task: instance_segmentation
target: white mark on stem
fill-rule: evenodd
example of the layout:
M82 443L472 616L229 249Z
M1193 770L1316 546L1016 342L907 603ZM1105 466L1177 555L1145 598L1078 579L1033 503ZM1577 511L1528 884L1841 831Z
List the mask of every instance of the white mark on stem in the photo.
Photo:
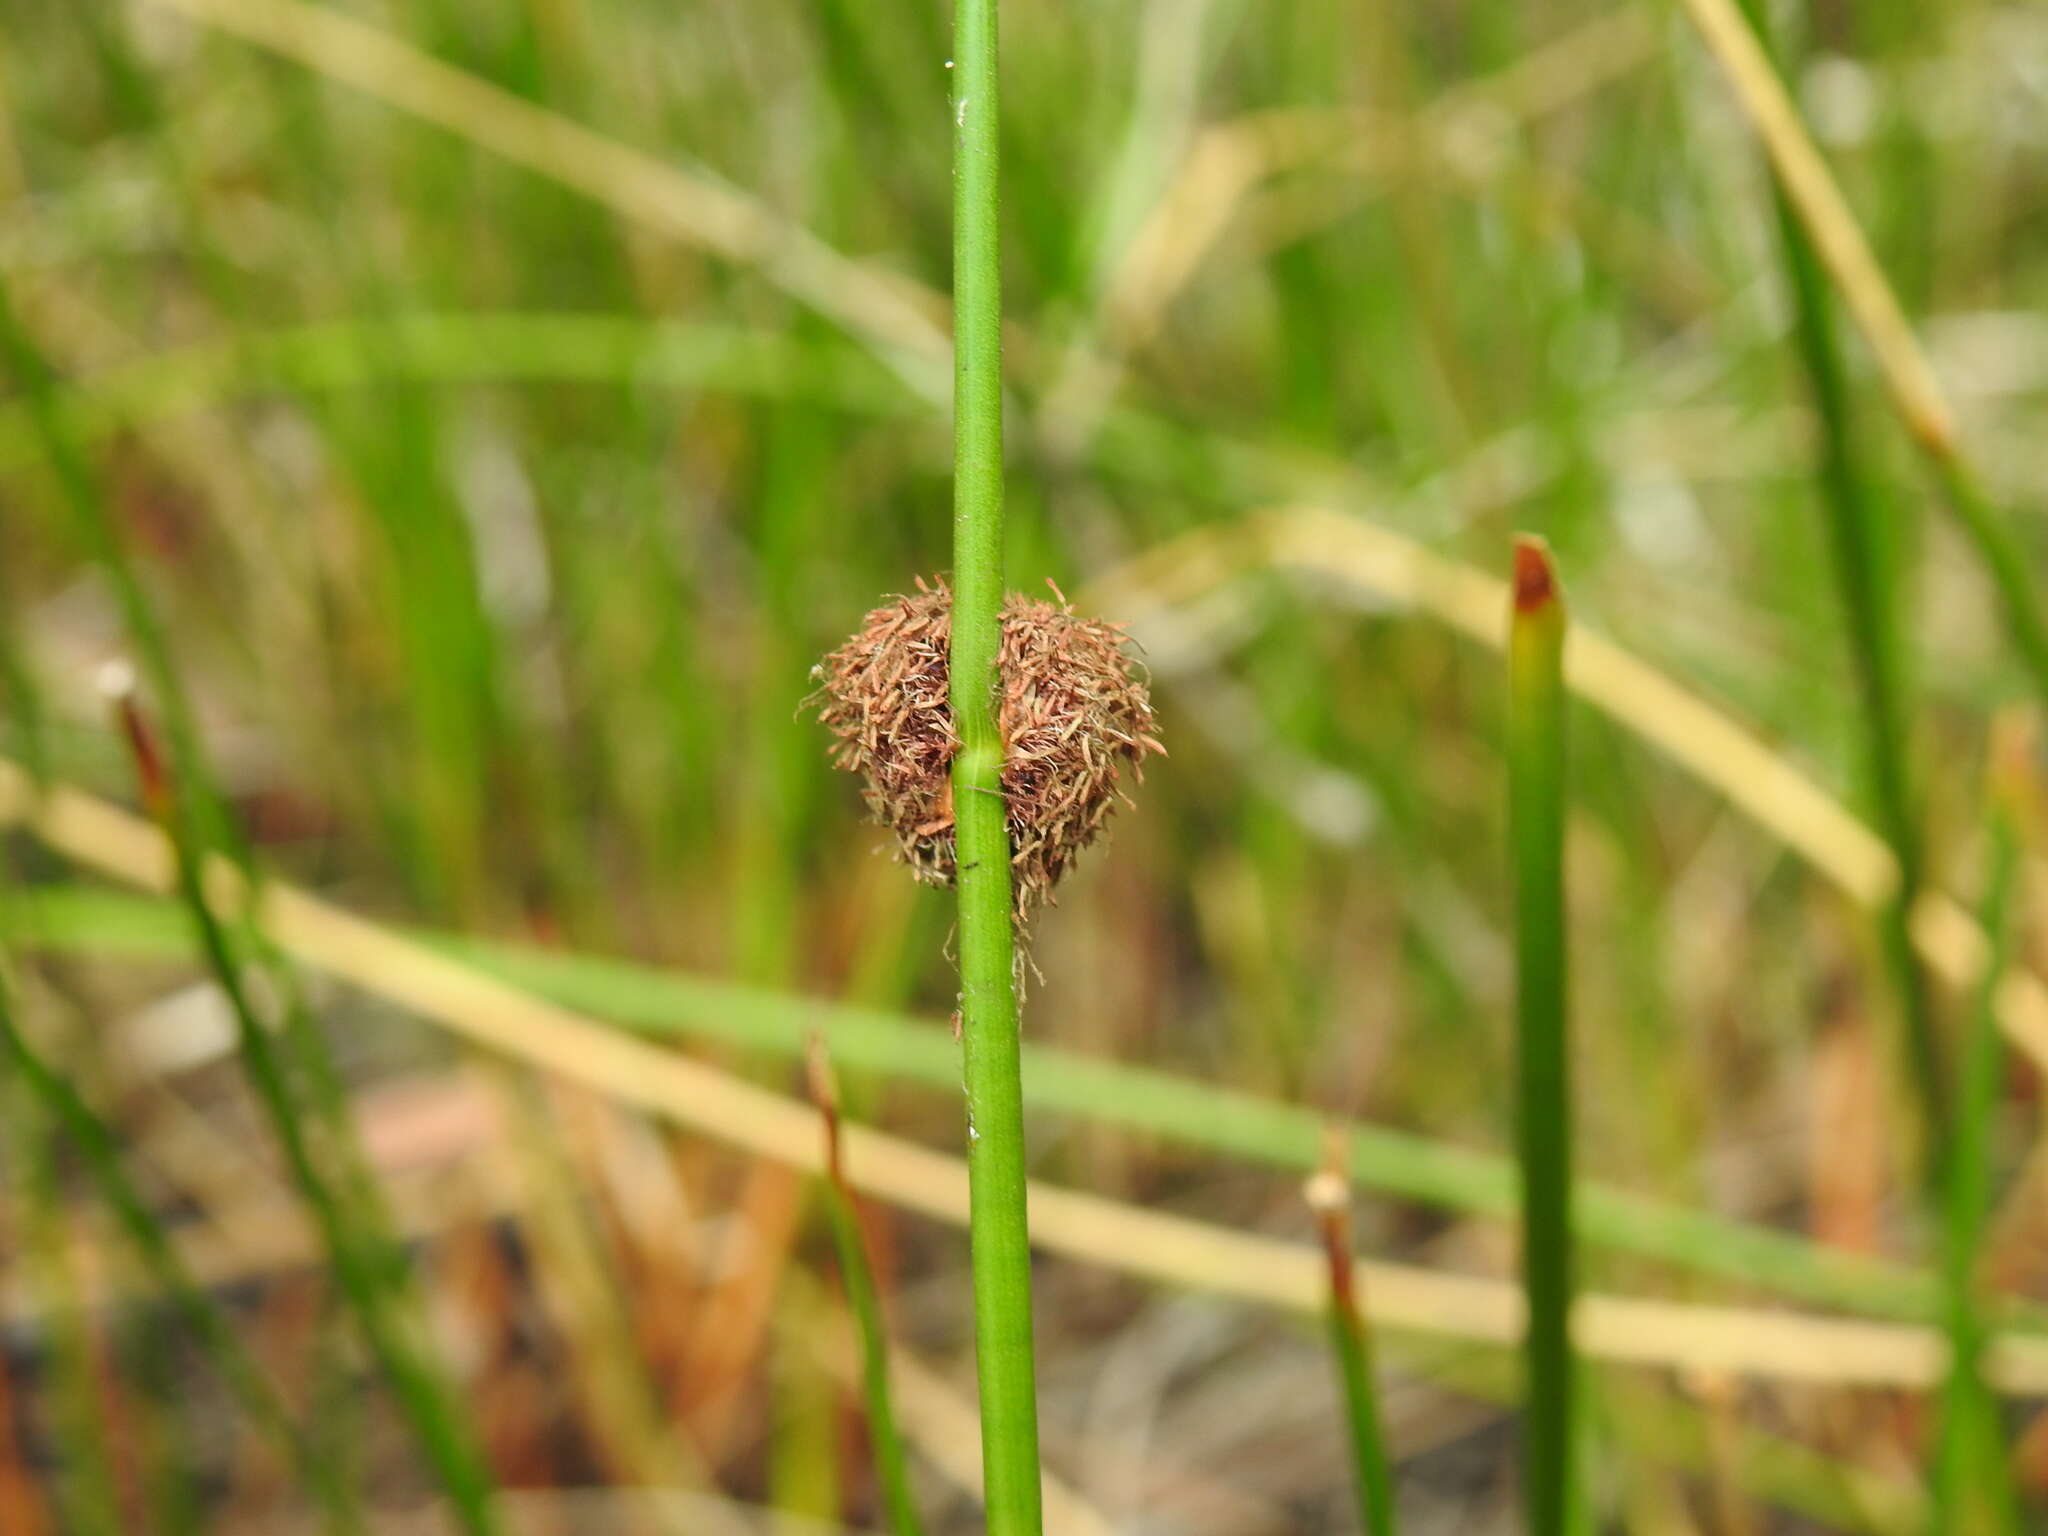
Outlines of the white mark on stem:
M956 107L956 126L964 126L965 117L967 113L969 102L967 97L963 96L958 100Z

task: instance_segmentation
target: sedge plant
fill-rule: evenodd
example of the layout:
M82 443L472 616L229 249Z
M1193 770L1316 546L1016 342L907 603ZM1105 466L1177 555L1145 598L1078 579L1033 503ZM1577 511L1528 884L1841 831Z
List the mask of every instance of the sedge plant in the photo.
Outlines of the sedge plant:
M825 1155L824 1202L845 1294L857 1328L863 1387L877 1478L892 1530L899 1536L922 1536L923 1527L911 1489L904 1441L895 1414L888 1362L888 1333L878 1287L862 1233L857 1200L843 1170L839 1091L822 1036L812 1035L807 1054L808 1088L823 1123Z
M1517 1147L1522 1179L1522 1261L1527 1310L1525 1345L1524 1476L1529 1536L1566 1536L1575 1508L1574 1367L1569 1331L1573 1286L1571 1084L1568 1029L1564 878L1565 702L1563 663L1566 617L1550 553L1542 541L1525 535L1515 546L1509 653L1507 740L1517 974Z
M1315 1219L1328 1270L1327 1328L1343 1395L1361 1527L1367 1536L1393 1536L1396 1528L1393 1484L1376 1391L1371 1334L1359 1304L1351 1234L1349 1185L1343 1172L1349 1157L1341 1131L1331 1131L1324 1166L1304 1184L1304 1197Z
M997 0L956 0L954 50L955 196L954 207L954 599L948 696L960 746L951 768L956 834L960 1014L966 1100L975 1329L988 1529L992 1536L1036 1536L1042 1525L1017 993L1007 812L1000 779L1005 749L995 713L1004 583Z

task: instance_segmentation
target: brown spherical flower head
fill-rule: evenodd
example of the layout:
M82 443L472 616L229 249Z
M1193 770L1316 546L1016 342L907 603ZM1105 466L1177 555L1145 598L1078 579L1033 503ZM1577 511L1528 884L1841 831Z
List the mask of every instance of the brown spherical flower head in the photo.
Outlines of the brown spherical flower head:
M1146 754L1161 753L1146 685L1120 626L1077 617L1062 596L1056 604L1011 593L1001 615L998 720L1006 752L1000 780L1006 802L1016 911L1020 917L1047 898L1077 852L1095 840L1118 800L1125 768L1138 780ZM870 814L895 833L903 857L919 879L950 886L956 862L951 769L959 744L949 703L948 672L952 594L942 579L928 585L921 577L915 590L870 611L858 632L813 669L820 719L837 738L832 759L840 768L862 774Z

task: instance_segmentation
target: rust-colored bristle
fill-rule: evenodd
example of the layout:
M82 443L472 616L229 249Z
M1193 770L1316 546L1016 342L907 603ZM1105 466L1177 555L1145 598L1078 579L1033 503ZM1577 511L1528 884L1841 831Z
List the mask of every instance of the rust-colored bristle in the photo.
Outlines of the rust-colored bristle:
M1020 917L1045 900L1077 852L1096 838L1116 801L1124 768L1138 778L1145 755L1165 750L1156 739L1148 691L1119 626L1080 618L1067 606L1010 594L1002 614L999 721L1006 752L1001 782L1008 811L1016 908ZM951 594L944 582L920 582L917 589L869 612L859 632L817 666L819 717L838 739L832 755L838 767L864 775L869 812L895 832L904 859L920 879L951 885L956 854L950 771L958 746L948 695Z

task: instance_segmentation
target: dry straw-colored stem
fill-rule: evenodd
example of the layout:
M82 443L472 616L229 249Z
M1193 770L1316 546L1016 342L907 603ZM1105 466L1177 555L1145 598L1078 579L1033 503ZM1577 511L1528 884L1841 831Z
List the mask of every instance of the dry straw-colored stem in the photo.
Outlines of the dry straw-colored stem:
M743 1151L811 1172L822 1171L823 1155L812 1108L537 998L285 884L271 882L262 890L254 915L285 953L432 1021L471 1042ZM1582 1353L1612 1362L1821 1383L1924 1387L1942 1378L1945 1344L1935 1329L1733 1307L1696 1306L1587 1292L1575 1310L1573 1334ZM1035 1181L1030 1190L1034 1240L1047 1252L1157 1282L1312 1315L1327 1294L1326 1264L1320 1251ZM17 822L66 859L147 891L167 891L172 867L164 841L151 825L95 796L58 784L41 796L18 764L0 758L0 823ZM1360 1260L1356 1282L1370 1320L1384 1330L1508 1346L1520 1336L1520 1296L1512 1282L1447 1274L1407 1265ZM950 1224L965 1225L968 1212L966 1169L961 1161L863 1126L843 1130L847 1179L868 1195ZM2048 1339L2005 1333L1992 1350L1987 1374L2007 1392L2048 1396ZM239 874L217 859L207 876L218 901L244 900Z
M1683 0L1690 17L1728 77L1811 241L1879 362L1884 381L1903 420L1923 447L1940 459L1952 458L1956 449L1954 417L1933 370L1855 218L1798 115L1797 110L1764 49L1733 0Z

